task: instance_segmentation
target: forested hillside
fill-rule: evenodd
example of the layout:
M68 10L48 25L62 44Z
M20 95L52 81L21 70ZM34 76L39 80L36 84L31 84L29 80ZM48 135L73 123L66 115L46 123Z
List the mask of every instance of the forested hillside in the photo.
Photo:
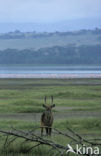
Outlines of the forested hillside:
M47 33L35 33L37 32L29 33L23 33L19 31L12 32L5 34L0 34L0 64L101 64L101 29L96 28L95 30L84 30L73 32L63 32Z
M11 49L7 49L3 51L0 51L0 63L3 64L101 64L101 45L86 45L78 46L78 47L74 45L68 45L70 46L66 46L62 47L60 46L56 46L49 48L42 48L38 50L32 50L28 49L22 50Z

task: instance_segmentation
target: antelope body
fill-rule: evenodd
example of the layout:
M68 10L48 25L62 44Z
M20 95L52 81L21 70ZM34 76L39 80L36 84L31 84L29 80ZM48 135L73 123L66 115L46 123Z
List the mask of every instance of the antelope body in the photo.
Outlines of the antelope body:
M52 108L55 107L55 104L53 104L53 97L51 97L52 101L52 104L50 105L46 105L46 96L45 98L45 104L43 104L43 106L45 109L45 110L41 116L41 137L43 134L43 130L44 126L46 130L46 135L51 135L53 121L54 117L53 119Z

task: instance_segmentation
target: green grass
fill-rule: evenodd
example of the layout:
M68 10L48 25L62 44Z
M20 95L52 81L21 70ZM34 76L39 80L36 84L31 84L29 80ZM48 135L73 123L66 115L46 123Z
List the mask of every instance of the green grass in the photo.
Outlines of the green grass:
M0 111L1 113L14 112L39 112L43 111L42 107L41 107L44 101L44 98L45 94L48 98L49 97L47 101L50 105L50 102L51 104L50 97L52 94L54 97L54 101L57 107L59 106L76 107L72 109L75 110L88 110L88 111L92 110L96 110L100 111L101 109L101 104L100 106L101 100L101 88L100 81L99 79L90 81L89 79L87 80L80 80L78 79L74 81L72 80L67 80L69 81L63 80L39 80L27 79L29 80L23 79L4 79L6 80L1 79L0 82ZM78 107L80 108L75 108Z
M77 119L73 118L75 119L65 120L59 120L58 122L54 122L54 127L66 133L68 133L67 127L73 128L72 129L76 132L81 134L79 135L83 135L84 138L88 138L88 134L93 136L90 136L90 139L95 138L99 135L100 137L101 133L100 131L101 129L101 123L99 118L99 120L91 118L87 119ZM23 143L23 139L18 139L14 142L16 143L11 144L8 148L3 151L3 150L0 152L4 155L17 155L23 156L25 154L30 156L34 154L37 155L47 155L47 153L47 152L50 148L47 146L45 146L43 145L35 149L34 149L30 152L26 151L34 145L34 143L20 144L22 141ZM19 130L19 129L27 131L30 130L32 130L34 126L39 126L39 123L36 124L32 122L13 121L0 121L1 129L5 129L9 130L10 129L10 125ZM70 140L65 137L61 136L55 134L55 135L53 134L51 138L53 140L57 143L64 145L67 145L69 141ZM3 135L2 139L0 147L2 149L3 146L5 137ZM40 134L40 129L36 129L36 132ZM54 153L52 152L51 151L48 155L50 156ZM6 128L5 126L6 123ZM5 124L3 123L5 122ZM89 132L88 130L89 128ZM95 132L96 130L96 134ZM48 139L50 139L49 137Z
M5 130L10 130L12 126L17 129L26 130L24 131L30 130L34 128L34 126L40 126L40 116L44 109L42 106L44 102L44 96L47 95L47 104L51 104L50 96L53 95L54 97L54 102L56 106L53 110L57 117L54 121L53 127L63 131L67 132L67 127L70 127L78 133L88 138L95 138L101 136L101 114L100 116L101 108L101 79L72 79L64 80L52 79L54 80L48 79L0 79L0 129ZM18 156L22 156L27 155L25 156L38 155L47 155L47 151L49 150L49 147L43 146L35 149L28 153L24 153L27 148L32 146L32 144L28 144L21 147L19 145L19 140L15 144L11 145L11 147L5 151L0 150L0 154L2 151L2 155L12 156L14 155ZM54 136L54 133L51 139L55 139L56 142L60 142L66 144L68 143L68 140L63 137ZM4 138L3 135L0 144L0 149L2 149ZM40 134L40 129L38 129L38 133ZM65 116L67 115L69 114L69 117ZM79 113L79 116L75 115ZM90 114L89 116L86 114ZM52 153L49 154L52 155Z

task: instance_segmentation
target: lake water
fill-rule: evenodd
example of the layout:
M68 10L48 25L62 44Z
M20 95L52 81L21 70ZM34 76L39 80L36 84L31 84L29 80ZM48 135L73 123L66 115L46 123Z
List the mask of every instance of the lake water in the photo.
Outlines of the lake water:
M5 66L0 66L0 78L90 78L92 77L97 78L101 78L101 66L23 66L17 65L19 66L15 65L16 66L8 65L3 65Z

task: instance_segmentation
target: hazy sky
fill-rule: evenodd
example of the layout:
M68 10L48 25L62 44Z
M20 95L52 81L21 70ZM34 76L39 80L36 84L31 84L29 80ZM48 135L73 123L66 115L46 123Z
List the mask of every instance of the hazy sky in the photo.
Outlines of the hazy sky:
M50 22L66 20L70 19L85 18L101 18L101 0L0 0L0 22Z

